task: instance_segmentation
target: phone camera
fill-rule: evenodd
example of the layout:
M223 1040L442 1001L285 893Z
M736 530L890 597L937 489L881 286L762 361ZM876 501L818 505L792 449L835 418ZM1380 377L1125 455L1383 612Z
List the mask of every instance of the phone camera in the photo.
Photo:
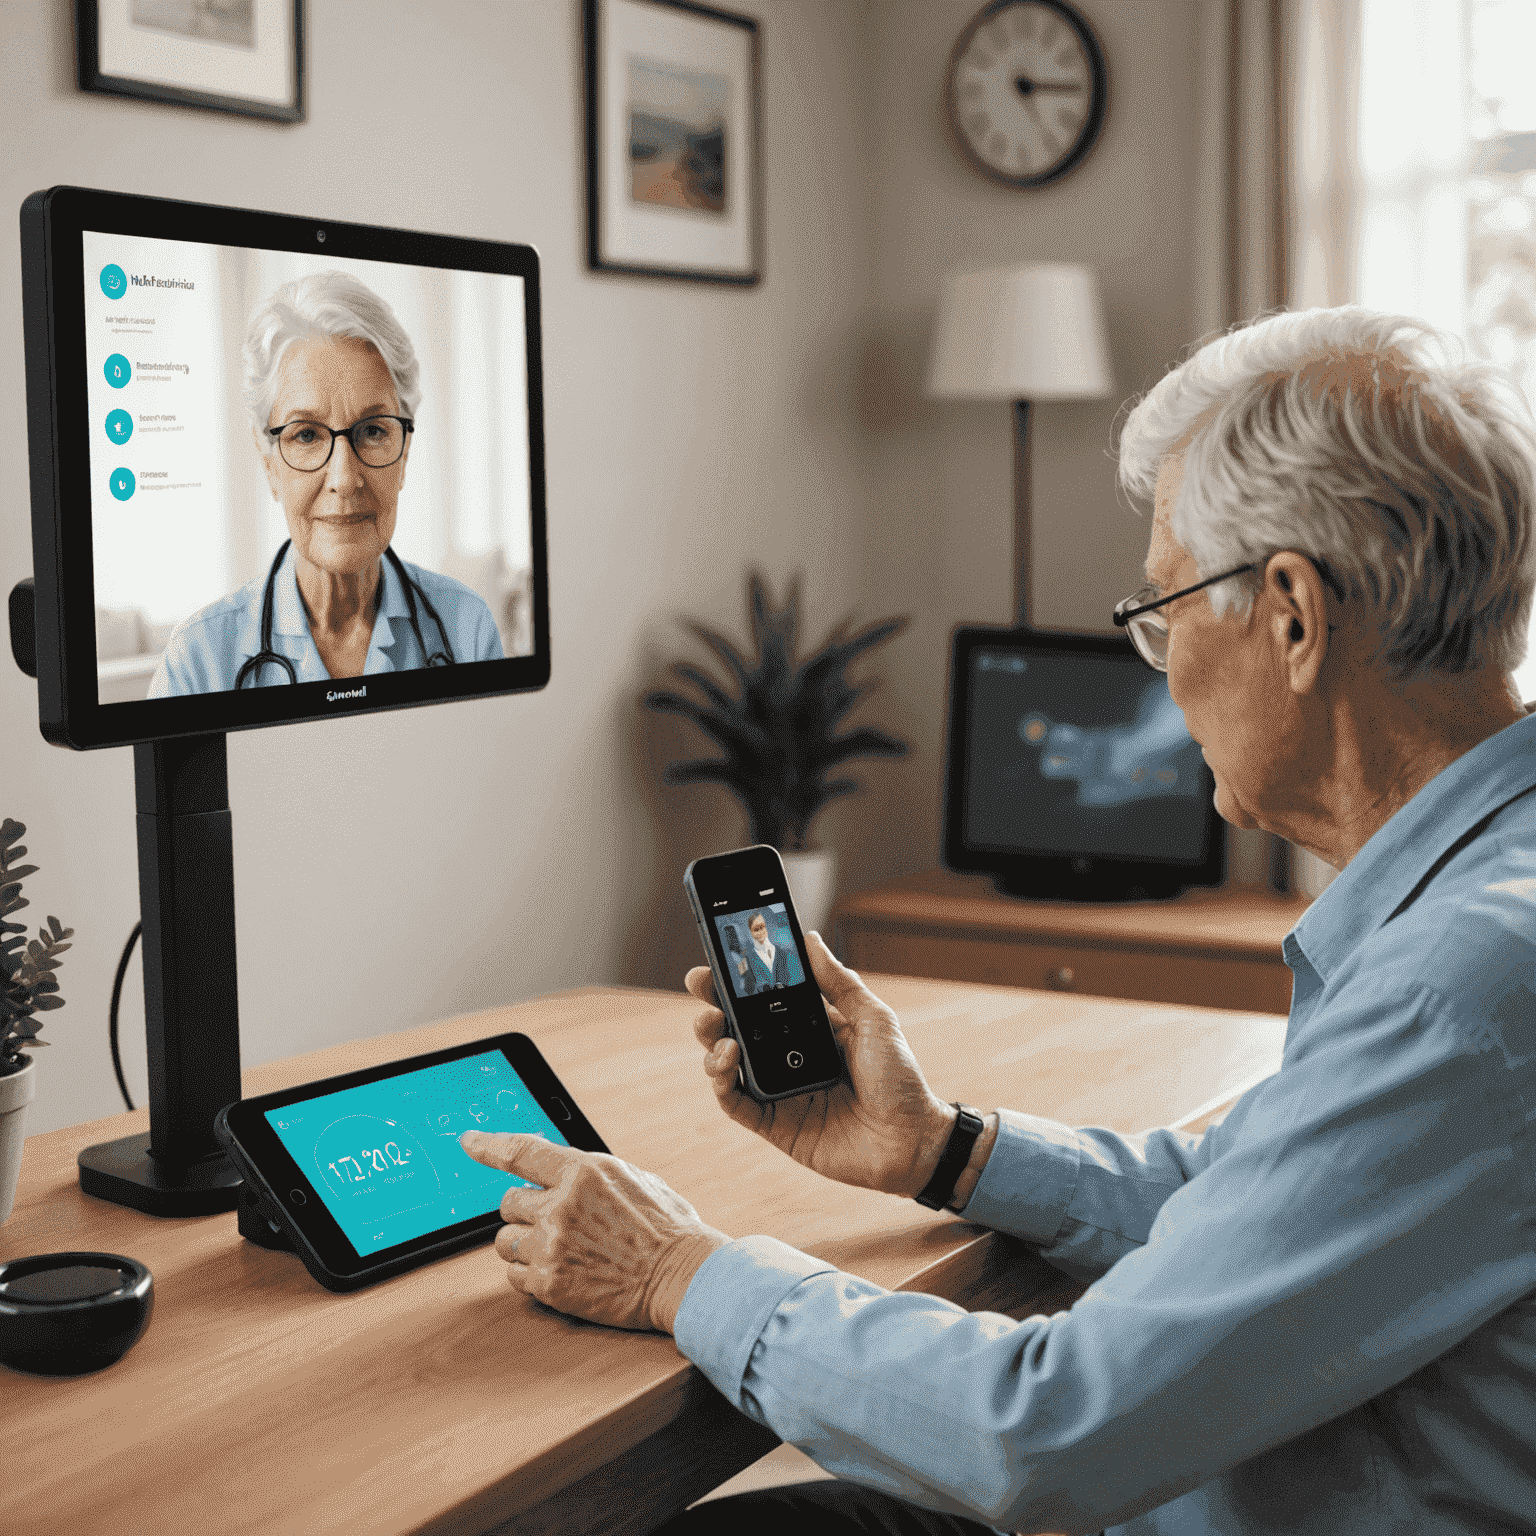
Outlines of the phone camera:
M317 242L324 243L327 237L325 229L317 229L316 234Z

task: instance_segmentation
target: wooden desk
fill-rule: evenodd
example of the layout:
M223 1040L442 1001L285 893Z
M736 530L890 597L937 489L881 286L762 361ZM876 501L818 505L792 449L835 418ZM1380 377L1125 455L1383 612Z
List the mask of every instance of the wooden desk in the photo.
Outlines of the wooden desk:
M1288 1013L1293 979L1281 956L1281 940L1307 908L1308 901L1251 889L1196 891L1165 901L1105 904L1026 900L999 894L988 877L934 870L899 879L839 902L834 920L839 954L854 969L1069 991L1109 997Z
M642 1533L771 1449L775 1437L734 1412L663 1336L609 1331L544 1310L509 1287L502 1263L484 1246L348 1296L315 1285L294 1255L257 1248L238 1238L234 1215L161 1220L82 1195L73 1162L80 1146L147 1127L142 1111L33 1137L26 1145L16 1212L0 1232L0 1258L67 1249L103 1249L141 1258L154 1272L157 1305L147 1334L119 1363L94 1376L57 1380L0 1370L8 1453L0 1490L0 1528L10 1536L72 1536L113 1530L367 1536L371 1533ZM589 988L248 1070L244 1088L251 1094L516 1028L532 1035L617 1153L656 1171L727 1232L768 1232L886 1286L922 1289L1001 1311L1058 1310L1078 1291L1020 1245L905 1201L831 1184L795 1165L719 1114L689 1028L698 1006L681 994ZM1021 1108L1131 1131L1175 1120L1237 1093L1278 1066L1284 1022L1272 1017L1135 1005L878 976L871 981L897 1009L938 1093L991 1107L1004 1092Z

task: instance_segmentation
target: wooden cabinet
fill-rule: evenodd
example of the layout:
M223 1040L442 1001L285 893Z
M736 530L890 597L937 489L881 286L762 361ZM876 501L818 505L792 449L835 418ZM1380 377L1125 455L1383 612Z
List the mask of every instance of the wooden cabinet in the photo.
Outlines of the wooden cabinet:
M1293 979L1281 955L1281 940L1309 905L1306 900L1250 889L1200 891L1164 901L1105 904L1038 901L1000 895L985 876L959 876L943 870L905 877L839 902L833 922L839 953L853 968L951 980L993 983L1154 1002L1288 1013Z

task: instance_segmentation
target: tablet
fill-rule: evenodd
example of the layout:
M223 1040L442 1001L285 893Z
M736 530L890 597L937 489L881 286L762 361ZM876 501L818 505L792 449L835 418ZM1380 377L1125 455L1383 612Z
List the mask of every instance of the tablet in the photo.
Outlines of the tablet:
M217 1116L215 1131L246 1183L241 1202L293 1247L313 1277L330 1290L352 1290L487 1239L502 1225L498 1207L505 1191L528 1182L472 1160L458 1142L464 1131L531 1132L561 1145L606 1153L607 1147L527 1036L509 1033L233 1103Z

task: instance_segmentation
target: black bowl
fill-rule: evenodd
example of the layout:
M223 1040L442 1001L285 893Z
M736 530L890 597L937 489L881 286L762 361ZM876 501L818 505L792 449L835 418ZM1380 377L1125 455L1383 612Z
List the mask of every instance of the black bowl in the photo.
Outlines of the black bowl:
M0 1361L14 1368L40 1374L69 1375L98 1370L117 1361L137 1340L147 1327L153 1307L153 1282L149 1269L134 1259L103 1252L63 1252L29 1256L0 1264Z

